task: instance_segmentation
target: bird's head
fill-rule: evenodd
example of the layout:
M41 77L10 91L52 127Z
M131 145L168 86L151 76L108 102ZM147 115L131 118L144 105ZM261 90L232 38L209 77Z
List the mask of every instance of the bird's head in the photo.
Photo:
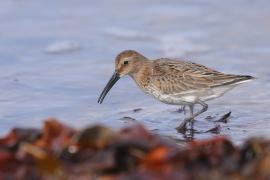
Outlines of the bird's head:
M147 59L144 56L137 52L133 50L126 50L117 55L117 56L115 60L115 71L111 78L105 87L100 96L98 100L98 103L102 103L105 97L110 90L117 81L122 77L126 75L131 75L134 73L138 72L141 67L143 61Z
M133 50L127 50L122 52L116 57L115 62L115 72L117 72L118 73L120 77L130 74L135 73L140 69L141 62L146 59L144 56Z

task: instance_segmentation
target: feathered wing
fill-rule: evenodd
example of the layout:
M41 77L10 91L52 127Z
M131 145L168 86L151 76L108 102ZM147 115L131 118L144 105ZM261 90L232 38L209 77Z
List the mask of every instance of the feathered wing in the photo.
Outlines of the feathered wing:
M231 85L239 83L246 80L252 79L252 76L246 76L226 74L217 71L202 65L190 62L184 61L180 61L165 59L161 59L154 61L153 66L152 78L151 82L154 86L165 94L170 94L181 93L187 91L191 91L201 89L206 89L226 85Z

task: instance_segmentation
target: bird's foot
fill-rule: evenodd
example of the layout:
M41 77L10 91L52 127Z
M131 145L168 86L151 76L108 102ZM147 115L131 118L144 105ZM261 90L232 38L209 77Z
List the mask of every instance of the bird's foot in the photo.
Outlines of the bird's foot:
M193 119L189 118L185 118L184 120L176 129L178 132L183 134L186 133L187 129L187 127L186 127L188 122L191 122L189 121Z
M187 129L186 124L182 124L184 123L181 124L176 128L177 132L184 134L186 133Z
M185 104L182 108L184 113L185 116L187 112L186 113L186 108Z
M183 134L186 133L187 129L188 130L194 131L194 123L195 119L192 117L187 117L189 118L185 118L183 121L176 129L178 132ZM190 127L190 129L187 128L187 124L189 123Z
M190 130L193 131L194 131L194 121L196 120L192 119L189 121Z
M186 106L183 106L177 110L177 112L182 113L183 112L185 116L186 114Z

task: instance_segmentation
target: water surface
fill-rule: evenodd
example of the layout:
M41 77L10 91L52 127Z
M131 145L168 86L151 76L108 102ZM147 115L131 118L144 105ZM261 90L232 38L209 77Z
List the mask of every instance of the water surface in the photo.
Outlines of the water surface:
M75 127L84 127L90 124L101 123L111 127L118 128L135 122L126 117L134 118L136 122L141 123L154 132L174 139L183 140L184 136L178 133L174 129L184 117L183 113L176 112L181 107L165 105L142 93L131 79L127 77L120 80L111 91L102 105L97 104L97 98L111 75L114 67L114 57L124 49L134 49L153 59L161 57L183 58L212 67L223 72L253 75L259 79L238 87L221 98L209 102L209 110L197 119L195 126L197 130L204 131L213 127L213 123L207 122L204 118L210 115L217 118L232 110L232 114L228 124L221 124L222 129L220 134L230 137L233 141L240 143L245 139L252 136L263 136L270 137L270 115L269 110L270 98L270 60L270 22L270 1L260 1L229 0L225 1L196 0L168 1L138 0L131 3L124 0L102 1L67 0L49 0L45 1L27 0L7 0L0 2L0 80L0 133L4 134L15 126L40 127L43 119L50 117L57 117L63 121ZM66 42L75 42L81 46L73 51L68 49L55 53L46 52L49 47ZM217 136L211 133L194 134L196 139L202 139ZM137 107L140 111L134 112Z

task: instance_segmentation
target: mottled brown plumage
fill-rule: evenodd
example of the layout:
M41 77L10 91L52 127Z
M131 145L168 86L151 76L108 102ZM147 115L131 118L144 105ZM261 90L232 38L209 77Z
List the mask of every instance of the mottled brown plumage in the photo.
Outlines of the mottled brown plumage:
M222 73L202 65L186 61L175 60L164 58L154 60L150 60L136 51L130 50L125 50L116 57L115 64L115 72L111 79L103 91L98 101L100 103L101 103L112 86L119 78L125 75L130 75L136 83L144 92L153 96L160 101L169 104L189 106L191 112L191 116L185 119L181 125L176 129L181 130L185 127L187 122L193 119L200 114L207 110L207 105L205 101L219 97L237 85L252 79L252 76L235 75ZM195 104L200 104L203 108L198 112L193 114L193 108Z

